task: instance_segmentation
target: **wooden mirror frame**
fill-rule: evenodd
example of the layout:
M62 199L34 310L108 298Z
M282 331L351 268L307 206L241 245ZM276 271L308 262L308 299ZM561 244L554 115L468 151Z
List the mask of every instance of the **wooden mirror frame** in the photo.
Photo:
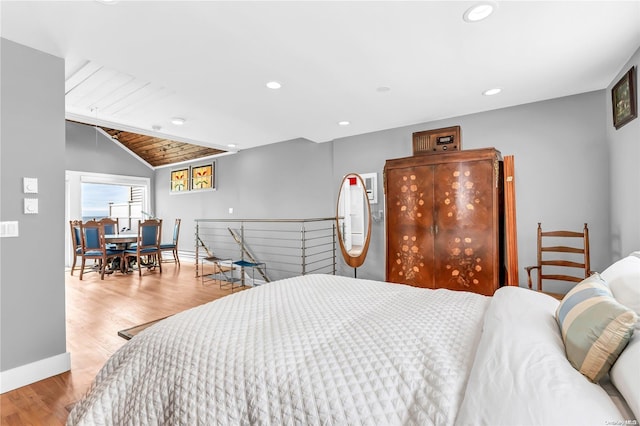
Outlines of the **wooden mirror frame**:
M336 206L336 224L338 240L343 257L347 265L356 268L360 266L364 263L368 251L371 235L371 224L372 220L370 203L366 191L366 186L364 181L361 176L355 173L349 173L344 176L340 185ZM354 256L349 253L345 246L340 223L340 202L344 186L348 184L350 178L354 177L358 178L360 185L362 196L365 201L366 209L364 213L367 219L366 234L364 238L362 249L359 255Z

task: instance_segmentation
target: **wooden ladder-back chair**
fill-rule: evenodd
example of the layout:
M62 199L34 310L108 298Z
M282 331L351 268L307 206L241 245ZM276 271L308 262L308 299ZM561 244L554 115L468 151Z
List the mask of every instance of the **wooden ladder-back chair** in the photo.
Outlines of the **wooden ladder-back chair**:
M552 280L579 283L591 274L590 266L589 235L587 223L585 223L582 232L570 231L543 231L540 223L538 223L537 236L537 265L525 267L528 277L528 286L532 288L531 270L537 269L537 290L543 291L542 280Z

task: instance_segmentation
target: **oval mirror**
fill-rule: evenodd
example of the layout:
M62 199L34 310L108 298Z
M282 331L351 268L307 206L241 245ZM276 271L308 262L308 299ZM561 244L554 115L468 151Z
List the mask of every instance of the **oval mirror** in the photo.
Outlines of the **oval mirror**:
M361 176L351 172L343 178L340 188L338 197L336 219L340 248L346 263L355 268L361 266L365 260L369 246L371 229L371 212L365 184Z

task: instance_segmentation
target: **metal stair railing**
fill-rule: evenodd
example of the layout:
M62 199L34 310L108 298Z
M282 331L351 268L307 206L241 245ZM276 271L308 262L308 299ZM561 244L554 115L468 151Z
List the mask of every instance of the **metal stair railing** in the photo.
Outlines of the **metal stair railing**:
M245 260L244 259L245 254L253 264L262 264L262 262L258 262L255 258L249 251L244 242L244 238L243 234L239 236L232 228L227 228L233 238L240 247L242 255L241 256L241 260ZM255 266L255 267L266 282L270 281L267 276L263 269L259 266Z
M264 263L269 273L268 278L265 271L259 271L263 278L268 281L313 273L336 274L336 250L337 246L335 222L335 217L326 218L296 219L195 219L195 254L196 276L200 276L199 265L201 257L213 256L240 260L249 259L255 263Z

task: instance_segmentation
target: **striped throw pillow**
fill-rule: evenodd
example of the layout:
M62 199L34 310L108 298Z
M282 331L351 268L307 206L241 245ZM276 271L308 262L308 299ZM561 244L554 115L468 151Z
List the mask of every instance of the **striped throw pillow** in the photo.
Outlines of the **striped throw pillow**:
M632 335L637 318L635 312L618 303L614 298L605 281L596 273L575 286L563 299L556 312L556 318L561 331L567 357L571 364L591 381L596 382L606 375L611 367L627 344Z

